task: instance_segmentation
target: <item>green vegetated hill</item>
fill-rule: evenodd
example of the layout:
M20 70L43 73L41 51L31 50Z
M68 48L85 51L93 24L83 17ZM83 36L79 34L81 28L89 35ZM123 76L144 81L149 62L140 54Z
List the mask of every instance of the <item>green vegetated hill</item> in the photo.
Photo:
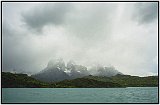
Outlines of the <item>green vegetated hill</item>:
M105 82L96 80L87 78L79 78L71 80L65 80L58 82L52 82L50 83L42 82L31 77L26 74L15 74L7 72L2 72L2 87L5 88L26 88L24 87L29 88L65 88L63 87L70 88L99 88L116 87L124 87L117 83L107 82Z
M110 88L121 87L125 87L117 83L110 82L106 81L108 82L100 81L95 79L87 78L76 78L78 79L69 80L65 80L55 83L56 85L56 87L63 87L61 88L66 87L81 88Z
M2 85L1 83L2 88L39 88L52 87L50 84L43 82L37 80L31 77L30 77L26 74L15 74L8 72L2 72L2 76L1 81L2 79Z
M87 78L92 79L105 82L109 82L118 83L122 85L122 86L129 87L151 87L158 86L158 76L154 76L142 77L137 76L123 75L118 75L110 77L100 76L102 77L98 76L87 76L83 78Z
M78 78L70 80L65 80L58 82L52 82L50 83L42 82L31 77L26 74L15 74L7 72L2 72L2 87L5 88L108 88L125 87L147 87L158 86L158 76L140 77L136 76L124 75L118 75L110 77L100 76L86 76L82 78Z

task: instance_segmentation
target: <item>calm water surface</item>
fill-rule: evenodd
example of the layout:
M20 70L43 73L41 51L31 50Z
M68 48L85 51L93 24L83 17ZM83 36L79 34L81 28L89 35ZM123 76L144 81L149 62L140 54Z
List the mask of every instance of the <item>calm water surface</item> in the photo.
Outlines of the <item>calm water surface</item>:
M130 87L126 88L2 88L2 102L5 103L158 103L158 87Z

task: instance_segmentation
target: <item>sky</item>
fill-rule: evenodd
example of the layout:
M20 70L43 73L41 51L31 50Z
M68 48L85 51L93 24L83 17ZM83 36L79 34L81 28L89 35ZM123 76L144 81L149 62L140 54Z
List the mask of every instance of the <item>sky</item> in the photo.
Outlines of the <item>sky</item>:
M141 76L158 75L158 68L157 70L158 62L158 51L157 47L158 43L158 3L156 2L94 2L81 2L77 3L73 2L64 2L59 3L51 2L47 3L43 2L34 2L30 3L20 2L3 2L2 9L2 71L12 71L29 73L33 74L43 70L51 59L62 58L66 63L70 60L74 60L78 64L83 65L89 68L95 65L109 66L113 66L119 71L125 74Z

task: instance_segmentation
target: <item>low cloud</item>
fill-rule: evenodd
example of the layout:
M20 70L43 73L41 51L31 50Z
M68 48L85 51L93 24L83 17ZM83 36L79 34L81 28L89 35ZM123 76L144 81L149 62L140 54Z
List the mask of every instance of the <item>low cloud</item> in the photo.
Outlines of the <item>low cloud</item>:
M119 71L125 74L136 75L143 75L154 74L158 72L157 67L157 63L154 61L157 57L157 49L158 21L156 7L157 9L157 3L55 3L47 4L49 3L39 4L33 3L30 7L30 3L26 4L17 4L11 5L6 3L5 8L2 15L6 19L3 22L3 32L2 39L3 45L2 49L3 65L3 71L10 71L14 69L18 71L25 71L35 73L45 68L47 64L50 59L59 58L63 58L65 62L69 61L70 59L74 60L78 64L83 65L89 68L90 67L96 64L99 64L103 66L113 66ZM14 18L10 17L14 16ZM33 32L36 31L37 33Z

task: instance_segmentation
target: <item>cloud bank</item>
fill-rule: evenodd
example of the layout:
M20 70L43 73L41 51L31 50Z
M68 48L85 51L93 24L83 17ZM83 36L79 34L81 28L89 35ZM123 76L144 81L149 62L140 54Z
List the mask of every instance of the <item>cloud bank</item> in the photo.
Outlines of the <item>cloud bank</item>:
M34 73L40 71L45 68L49 60L56 58L63 58L65 62L69 61L70 59L75 61L77 63L88 67L88 68L97 64L108 66L114 66L116 69L125 74L136 75L142 76L145 75L158 74L157 65L157 61L158 19L158 3L154 2L146 2L138 3L140 2L136 3L4 3L2 9L3 14L2 45L3 71L11 71L14 69L18 72L23 72Z

